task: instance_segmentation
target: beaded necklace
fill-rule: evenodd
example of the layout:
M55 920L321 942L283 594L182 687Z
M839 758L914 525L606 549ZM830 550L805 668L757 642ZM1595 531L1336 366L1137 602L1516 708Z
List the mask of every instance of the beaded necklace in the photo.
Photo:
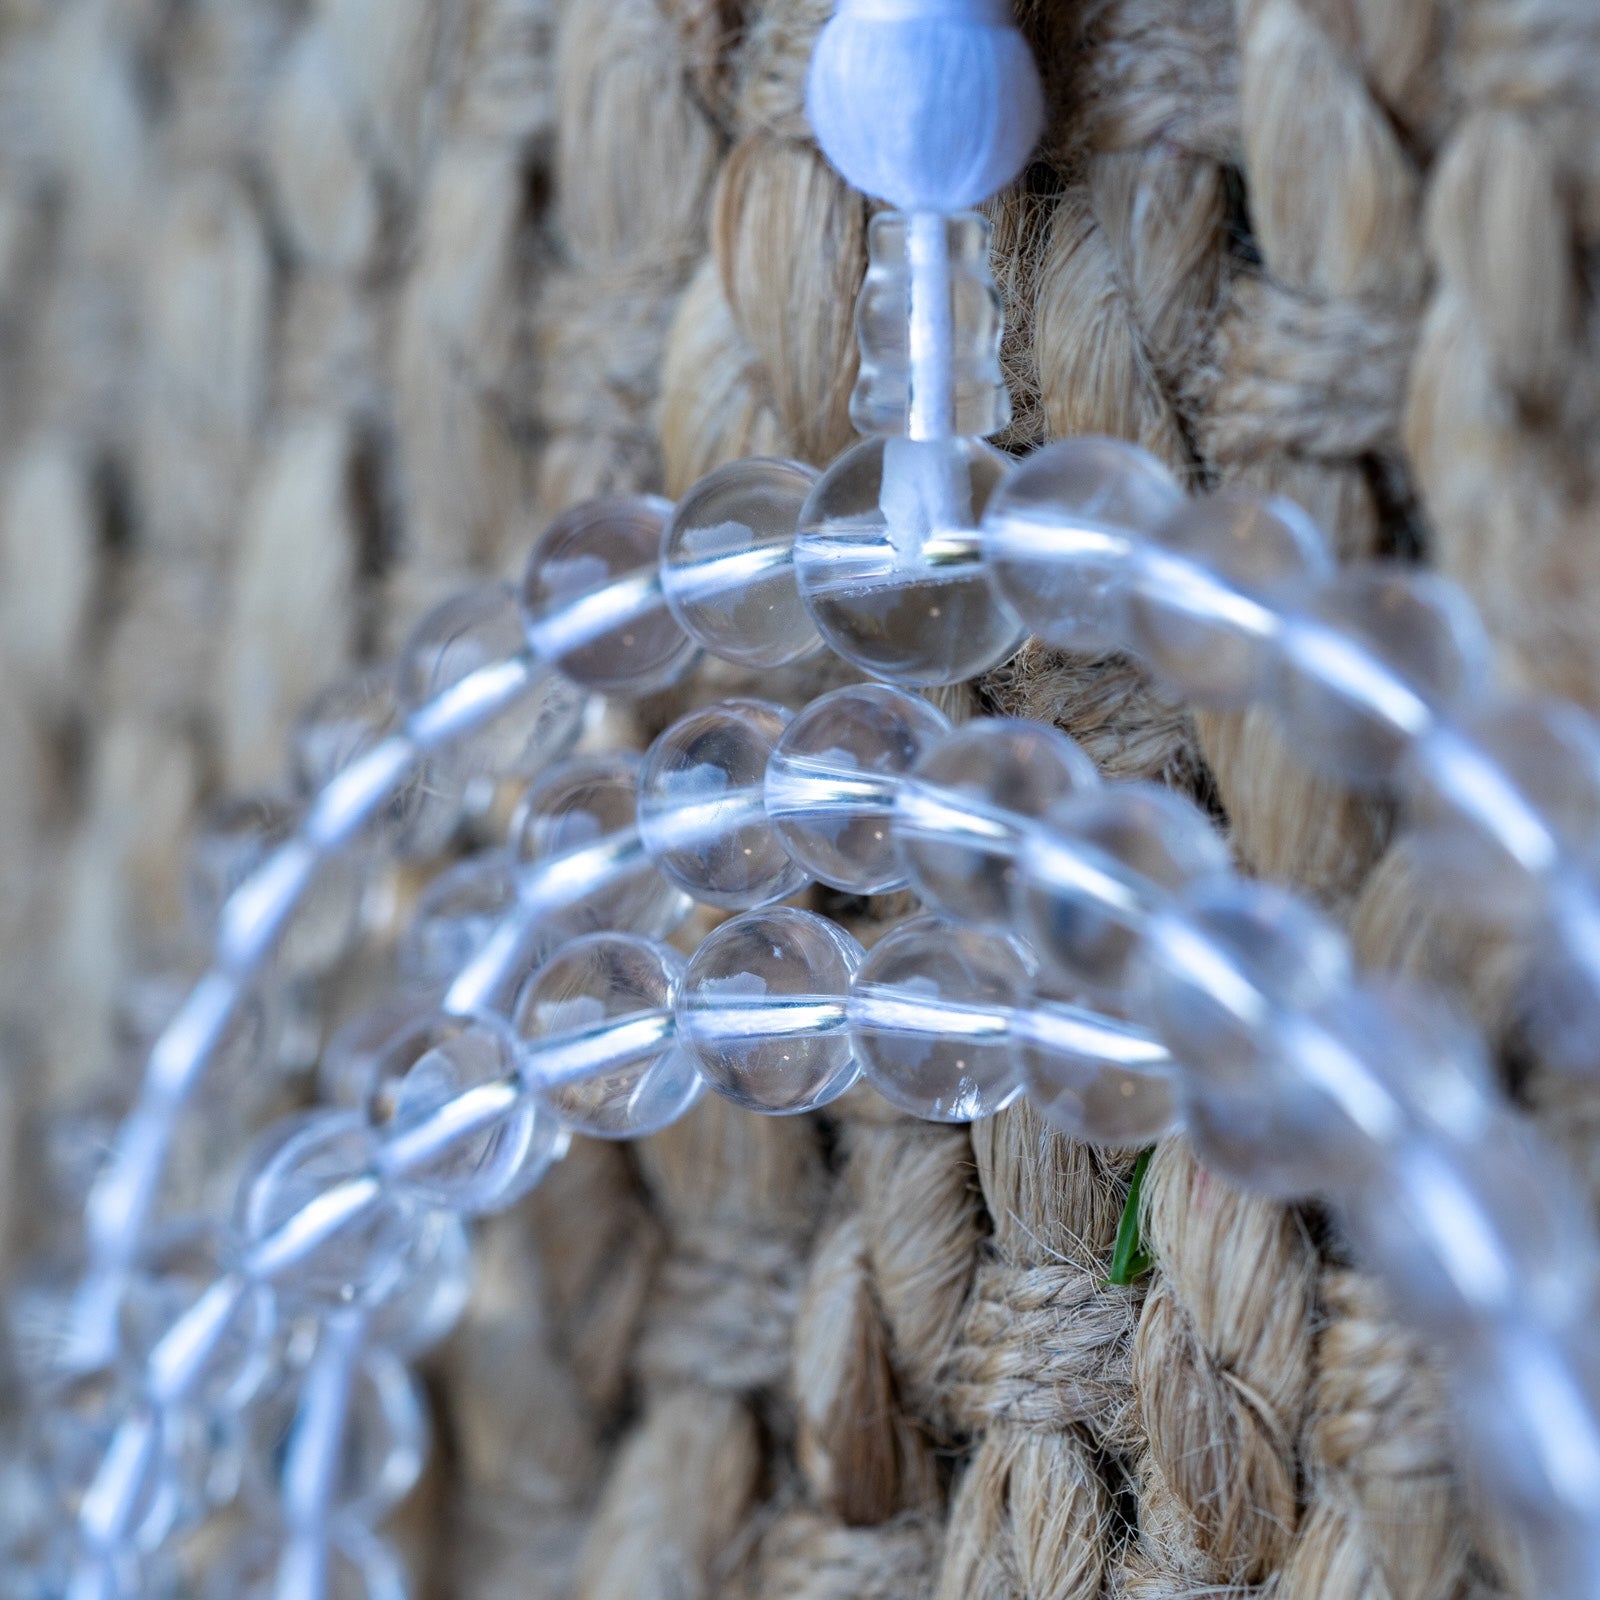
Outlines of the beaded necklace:
M954 724L916 689L960 682L1005 660L1028 634L1078 654L1129 651L1197 707L1268 709L1301 759L1350 786L1400 795L1419 858L1450 901L1517 933L1531 1040L1560 1069L1592 1072L1600 1055L1600 913L1592 873L1600 814L1600 731L1576 708L1492 692L1483 630L1460 592L1431 574L1376 563L1337 572L1322 533L1293 504L1230 490L1190 499L1153 457L1112 439L1063 440L1015 463L982 441L1009 418L986 222L968 209L1017 175L1039 134L1042 96L1026 47L1000 0L846 0L816 46L808 104L822 148L851 182L896 207L874 219L852 416L865 438L824 472L764 458L718 468L673 505L646 496L577 506L539 537L520 588L489 584L445 602L419 624L394 672L335 686L306 709L292 753L301 809L231 815L203 841L199 877L216 904L213 964L154 1044L141 1092L90 1199L86 1274L63 1307L63 1342L36 1402L43 1436L92 1440L51 1465L59 1504L34 1556L41 1592L105 1598L181 1590L170 1550L237 1487L207 1471L216 1429L256 1406L283 1441L245 1497L259 1517L211 1580L218 1593L402 1595L403 1568L376 1529L421 1471L426 1424L404 1364L445 1335L464 1303L465 1217L506 1207L537 1184L574 1135L633 1140L668 1126L710 1091L771 1116L825 1107L862 1078L902 1111L950 1123L990 1116L1024 1095L1065 1134L1128 1148L1183 1129L1210 1167L1253 1191L1323 1199L1449 1368L1474 1461L1534 1548L1550 1595L1592 1595L1600 1561L1600 1359L1590 1317L1600 1250L1560 1165L1497 1094L1482 1043L1439 996L1356 972L1344 934L1296 894L1237 876L1210 817L1158 785L1103 783L1086 755L1054 728L1005 718ZM362 887L381 854L429 859L451 839L474 787L531 780L504 847L443 874L424 895L401 952L404 989L330 1043L321 1069L329 1105L273 1125L256 1142L226 1222L178 1230L152 1225L173 1133L206 1074L246 1051L274 984L327 972L359 937ZM869 676L799 708L740 698L690 710L639 756L592 748L600 701L678 684L702 653L774 673L826 649ZM814 882L862 895L911 888L923 909L866 950L837 922L786 903ZM341 1467L352 1412L364 1407L386 1440L373 1471L350 1482ZM697 904L730 913L687 957L667 943Z

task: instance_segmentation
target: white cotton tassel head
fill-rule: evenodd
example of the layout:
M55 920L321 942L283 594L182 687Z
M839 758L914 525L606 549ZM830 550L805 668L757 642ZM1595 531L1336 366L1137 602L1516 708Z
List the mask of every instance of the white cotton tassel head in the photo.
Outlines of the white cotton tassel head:
M809 69L806 106L816 139L830 162L854 187L905 212L966 210L1000 189L1022 170L1038 141L1044 121L1043 93L1029 45L1011 22L1009 0L843 0L818 38Z

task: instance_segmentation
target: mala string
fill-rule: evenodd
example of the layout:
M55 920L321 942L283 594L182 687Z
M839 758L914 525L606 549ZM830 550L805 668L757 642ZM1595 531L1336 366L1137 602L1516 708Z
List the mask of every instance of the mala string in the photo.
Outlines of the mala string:
M1223 1343L1227 1343L1227 1336L1219 1332L1217 1336ZM1273 1208L1263 1206L1263 1211L1268 1214L1273 1213ZM1343 1303L1335 1297L1331 1297L1329 1302L1334 1304ZM1159 1189L1160 1169L1158 1168L1156 1174L1158 1182L1155 1187ZM899 1203L904 1204L910 1203L910 1197L908 1192L907 1198ZM1153 1213L1157 1202L1152 1198L1151 1204Z

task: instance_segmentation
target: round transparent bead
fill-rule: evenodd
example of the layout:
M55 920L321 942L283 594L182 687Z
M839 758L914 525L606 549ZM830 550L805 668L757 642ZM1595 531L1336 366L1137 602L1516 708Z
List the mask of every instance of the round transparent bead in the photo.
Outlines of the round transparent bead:
M1450 1007L1432 995L1397 984L1378 986L1356 984L1313 1013L1274 1015L1259 1031L1271 1049L1263 1054L1263 1077L1255 1084L1218 1084L1191 1078L1185 1117L1196 1146L1213 1166L1247 1186L1285 1197L1314 1191L1341 1201L1382 1181L1382 1173L1421 1125L1448 1140L1476 1140L1490 1121L1495 1095L1483 1044Z
M191 921L199 937L208 944L214 939L226 900L295 833L299 809L286 797L260 794L226 798L207 811L190 851L189 896ZM364 876L360 863L346 856L320 861L314 878L278 939L273 959L276 970L290 977L325 975L349 953L359 938Z
M387 1046L394 1038L437 1011L439 996L435 992L402 990L388 993L368 1009L356 1014L338 1028L325 1044L318 1066L318 1099L322 1104L372 1113L379 1112L380 1071ZM392 1113L392 1103L384 1104L380 1114L385 1117Z
M1410 747L1433 728L1437 711L1467 702L1482 686L1487 670L1487 641L1475 610L1459 587L1436 573L1369 562L1349 568L1309 596L1306 615L1288 618L1282 637L1280 669L1271 676L1283 733L1300 758L1314 768L1351 785L1368 786L1390 782Z
M674 1036L674 1005L684 969L683 958L670 948L634 936L597 934L573 941L534 975L519 998L515 1016L527 1078L565 1125L575 1131L602 1138L633 1139L658 1131L684 1115L701 1095L706 1083Z
M549 1113L543 1113L520 1079L517 1041L506 1023L491 1014L469 1019L438 1013L392 1039L379 1066L379 1079L395 1081L392 1117L382 1130L386 1161L396 1181L428 1204L471 1213L499 1210L530 1190L562 1149L561 1131ZM471 1131L452 1133L440 1123L446 1108L470 1095L474 1101Z
M404 711L415 711L475 672L516 659L528 648L517 594L511 584L495 581L442 601L416 624L401 653L398 666L399 700ZM538 671L528 689L492 720L455 740L435 761L463 779L532 777L566 753L579 734L586 697L561 673Z
M1499 1517L1522 1523L1535 1583L1522 1591L1552 1600L1587 1600L1594 1594L1600 1543L1600 1354L1590 1326L1567 1338L1519 1322L1503 1328L1458 1360L1451 1375L1455 1410L1473 1447L1475 1477Z
M1030 959L1016 942L952 925L929 915L904 924L881 940L866 957L852 987L849 1008L852 1039L866 1079L892 1104L927 1121L964 1122L985 1118L1012 1103L1024 1090L1012 1057L1009 1033L1012 1010L1032 979Z
M798 892L808 881L804 870L791 859L764 808L763 787L768 761L791 717L783 708L756 700L732 699L689 714L660 734L647 753L639 779L638 826L643 844L662 872L698 900L713 905L744 909L784 899Z
M413 1361L437 1347L455 1328L469 1301L473 1284L473 1255L471 1233L458 1213L431 1207L419 1214L407 1244L407 1258L401 1287L373 1311L366 1335L374 1343L388 1348L404 1360Z
M325 1600L411 1600L401 1561L387 1544L360 1524L344 1519L330 1531L328 1558L322 1572ZM204 1600L282 1600L281 1578L292 1543L284 1533L249 1530L237 1537L209 1569L203 1589Z
M335 1306L376 1302L399 1286L412 1207L379 1179L380 1151L377 1134L358 1113L331 1110L309 1112L283 1119L259 1138L239 1182L230 1228L229 1252L248 1274L270 1276L285 1302ZM349 1217L336 1227L310 1226L302 1212L334 1192L348 1205ZM292 1222L303 1233L291 1243L281 1232Z
M1137 543L1166 521L1183 501L1183 492L1171 474L1148 452L1121 440L1088 436L1048 444L1013 467L996 490L982 519L986 559L999 589L1037 639L1076 653L1096 656L1125 647L1127 585Z
M847 1001L852 980L864 957L860 946L846 931L826 919L795 908L775 907L741 916L717 928L702 942L690 962L677 998L678 1037L713 1089L749 1109L774 1115L808 1111L831 1102L860 1076L848 1033Z
M1024 633L1016 615L990 584L974 531L1008 459L977 439L872 438L852 447L825 472L805 504L795 542L794 561L798 587L824 639L841 657L874 676L910 686L946 684L968 679L1004 661L1020 644Z
M1009 928L1016 857L1026 826L1067 795L1098 785L1094 765L1072 741L1054 728L1017 719L985 719L964 725L930 749L899 788L892 822L898 856L914 890L934 909L958 921L996 929Z
M185 1502L179 1418L153 1406L119 1376L101 1373L75 1376L55 1385L30 1408L26 1445L29 1459L42 1469L55 1510L77 1524L82 1544L101 1551L124 1547L155 1549L173 1532ZM114 1447L121 1457L114 1487L96 1482ZM97 1489L103 1502L97 1507L88 1504Z
M1340 1211L1363 1258L1385 1276L1398 1311L1433 1338L1457 1347L1469 1345L1514 1319L1556 1331L1592 1333L1596 1288L1594 1232L1583 1199L1560 1157L1516 1113L1495 1107L1478 1136L1457 1140L1427 1129L1405 1141L1366 1183L1342 1198Z
M817 479L816 470L787 460L753 458L724 465L697 482L678 503L666 527L661 552L661 582L667 601L684 630L713 655L751 668L777 667L817 653L823 645L796 587L791 553L801 509Z
M1444 906L1492 923L1519 927L1541 911L1549 890L1548 880L1569 857L1590 867L1600 863L1600 731L1588 715L1568 703L1542 699L1514 699L1463 710L1458 726L1438 726L1416 746L1399 775L1407 802L1408 850L1419 865L1420 887Z
M1240 709L1266 692L1276 668L1279 621L1272 599L1301 584L1330 577L1335 565L1322 533L1300 507L1282 498L1227 489L1185 502L1158 527L1132 567L1127 599L1126 642L1160 676L1200 705Z
M401 1503L419 1479L430 1446L426 1404L407 1365L393 1352L375 1343L366 1343L356 1357L340 1441L326 1505L329 1518L371 1527ZM287 1383L249 1412L244 1481L248 1498L264 1515L272 1516L281 1502L282 1480L294 1436L294 1424L303 1397L304 1383Z
M1023 839L1018 858L1014 904L1019 930L1043 961L1062 978L1101 998L1119 995L1129 984L1129 963L1150 916L1177 888L1228 867L1228 850L1208 818L1186 799L1155 784L1134 783L1086 790L1057 804Z
M524 576L521 593L526 633L537 655L586 689L642 695L667 687L688 670L697 655L696 646L669 608L660 587L658 567L663 537L673 506L655 496L595 500L575 507L551 524L534 546Z
M1270 1043L1257 1035L1274 1013L1310 1013L1344 992L1351 978L1350 951L1339 931L1300 899L1274 886L1228 878L1200 882L1174 906L1153 917L1139 953L1133 986L1142 996L1141 1014L1149 1015L1176 1058L1202 1078L1222 1087L1258 1088L1271 1066Z
M403 719L394 673L384 670L362 671L323 690L310 701L294 727L291 744L293 776L298 793L308 799L387 738L401 731ZM369 825L368 837L408 859L429 859L443 852L460 827L465 809L466 779L446 762L421 761Z
M143 1374L152 1355L177 1325L209 1292L226 1310L219 1330L215 1326L184 1390L186 1400L207 1410L230 1414L251 1401L272 1376L281 1324L275 1296L267 1284L253 1284L225 1299L218 1283L222 1272L220 1243L215 1227L194 1221L163 1225L145 1244L138 1267L127 1279L120 1305L120 1354L131 1377Z
M895 850L891 819L900 779L952 729L948 717L919 696L882 685L852 685L823 696L794 716L776 745L765 771L765 808L790 856L807 872L824 883L863 895L902 887L906 879Z
M402 981L418 989L446 986L483 948L500 922L517 907L517 876L505 856L491 855L463 861L439 874L424 890L401 937L397 958Z
M574 932L615 931L662 939L680 926L692 910L694 901L631 844L635 839L641 757L621 750L602 755L573 757L555 767L527 792L509 828L512 857L524 863L551 862L579 851L595 853L596 887L569 901L559 916L561 926ZM622 865L604 847L607 840L632 853Z
M1037 984L1013 1021L1012 1048L1017 1073L1034 1107L1053 1126L1072 1137L1112 1148L1143 1147L1165 1136L1178 1125L1173 1066L1168 1052L1148 1031L1092 1009L1054 984Z

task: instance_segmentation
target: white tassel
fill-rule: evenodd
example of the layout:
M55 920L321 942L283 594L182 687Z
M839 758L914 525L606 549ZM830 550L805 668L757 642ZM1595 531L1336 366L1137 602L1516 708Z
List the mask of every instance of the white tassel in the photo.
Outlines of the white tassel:
M819 145L833 166L855 187L904 211L954 212L970 208L1005 185L1022 170L1037 143L1044 121L1043 96L1031 50L1010 19L1009 0L843 0L814 48L807 84L807 111Z

